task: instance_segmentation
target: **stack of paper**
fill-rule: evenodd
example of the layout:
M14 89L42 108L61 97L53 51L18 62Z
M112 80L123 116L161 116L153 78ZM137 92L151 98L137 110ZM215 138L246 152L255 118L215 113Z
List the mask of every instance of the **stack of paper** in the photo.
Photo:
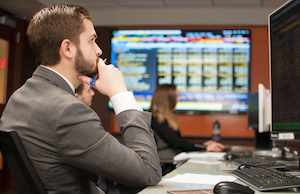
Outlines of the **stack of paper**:
M235 181L236 179L235 177L228 175L217 175L199 174L186 173L184 174L175 176L175 177L163 179L165 181L176 182L181 183L198 184L202 184L215 185L220 182L225 181Z
M222 159L222 158L225 154L225 152L200 152L197 151L193 152L184 152L180 153L174 157L174 162L190 159L201 158L210 159L214 159L219 160L217 159Z

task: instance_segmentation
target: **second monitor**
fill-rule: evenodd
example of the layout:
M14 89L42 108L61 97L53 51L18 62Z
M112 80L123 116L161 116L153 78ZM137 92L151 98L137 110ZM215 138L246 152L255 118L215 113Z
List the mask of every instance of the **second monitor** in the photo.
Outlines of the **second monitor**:
M271 102L269 90L265 88L263 84L260 83L258 86L258 93L249 93L248 96L248 128L254 130L255 130L255 141L254 145L256 149L268 149L271 147L270 134L271 111Z

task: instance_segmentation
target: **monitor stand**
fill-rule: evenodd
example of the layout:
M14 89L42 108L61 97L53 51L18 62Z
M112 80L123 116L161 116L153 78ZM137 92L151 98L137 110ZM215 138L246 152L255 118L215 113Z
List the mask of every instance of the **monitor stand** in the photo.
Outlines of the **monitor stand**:
M267 132L259 133L258 129L255 129L255 145L254 145L256 150L267 150L271 149L271 143L270 136L270 132Z
M286 152L285 148L287 145L287 141L281 141L281 146L280 147L281 153L281 157L277 159L280 159L286 161L292 161L296 159L293 157L291 158L287 157L287 153L286 155L287 151Z
M281 153L281 157L277 159L288 162L290 161L290 162L298 160L298 163L294 165L285 167L284 171L300 171L300 158L299 156L293 157L287 157L287 153L288 153L285 148L287 145L287 141L281 141L281 147L280 145Z

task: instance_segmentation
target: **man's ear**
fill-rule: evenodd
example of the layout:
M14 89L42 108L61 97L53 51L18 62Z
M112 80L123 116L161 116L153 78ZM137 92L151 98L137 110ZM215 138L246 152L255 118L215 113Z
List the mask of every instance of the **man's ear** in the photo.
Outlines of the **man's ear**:
M71 58L75 55L76 51L75 46L69 39L64 39L61 44L60 46L60 50L61 54L65 56L65 57L70 59Z

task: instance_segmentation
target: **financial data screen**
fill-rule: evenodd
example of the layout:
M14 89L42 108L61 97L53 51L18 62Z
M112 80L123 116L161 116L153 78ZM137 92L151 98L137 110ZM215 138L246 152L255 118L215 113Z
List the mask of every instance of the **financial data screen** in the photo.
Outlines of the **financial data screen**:
M300 131L300 57L300 1L292 1L275 12L269 17L271 62L271 73L272 95L272 131Z
M175 84L177 88L180 102L176 105L176 110L189 111L221 111L237 113L247 111L247 94L249 90L250 43L250 30L204 30L200 31L172 29L172 30L160 30L116 30L112 32L111 47L111 63L117 66L123 74L127 88L133 92L138 103L145 109L149 108L153 92L155 91L157 85L164 84Z

